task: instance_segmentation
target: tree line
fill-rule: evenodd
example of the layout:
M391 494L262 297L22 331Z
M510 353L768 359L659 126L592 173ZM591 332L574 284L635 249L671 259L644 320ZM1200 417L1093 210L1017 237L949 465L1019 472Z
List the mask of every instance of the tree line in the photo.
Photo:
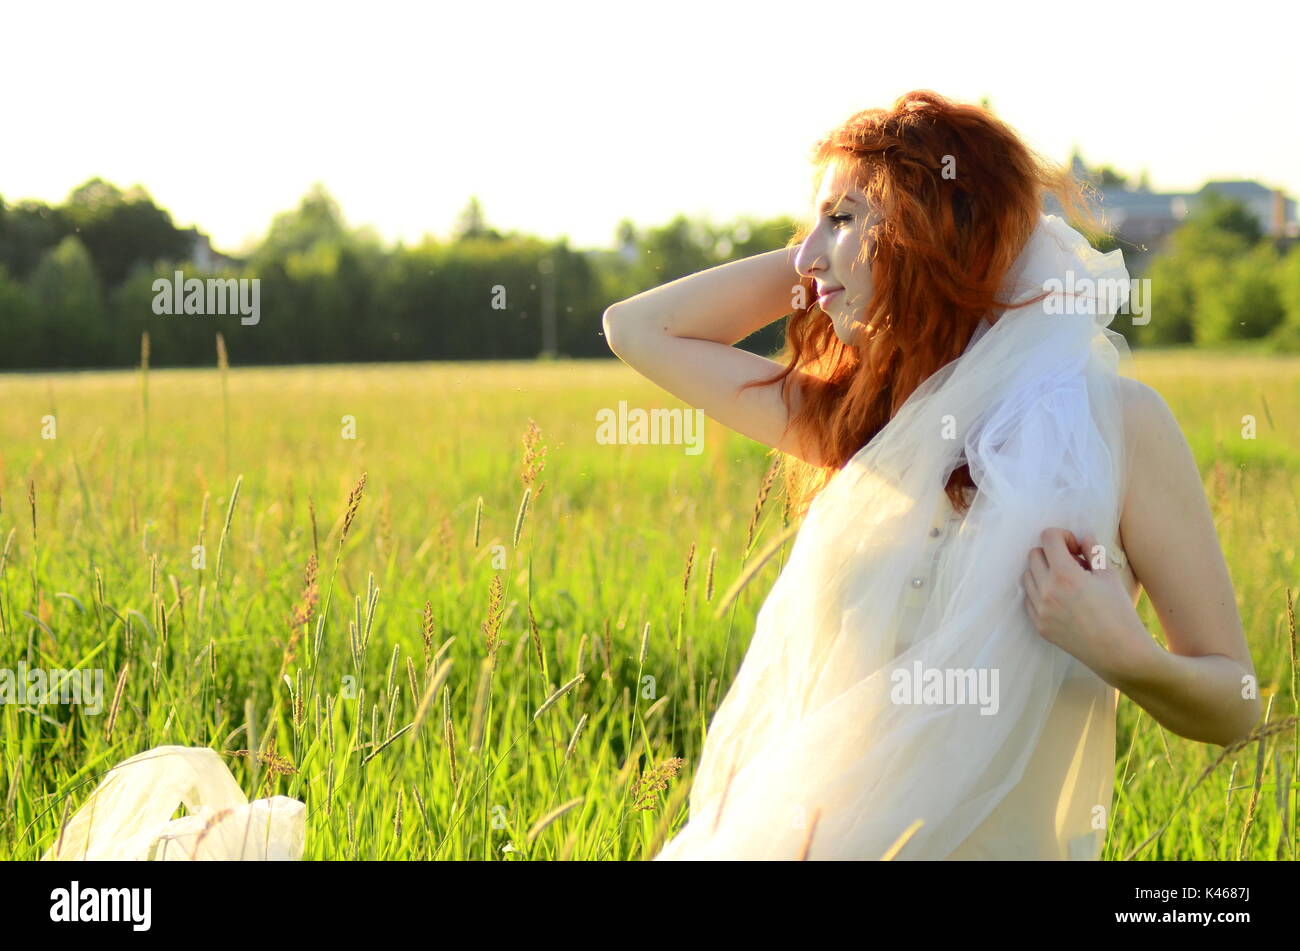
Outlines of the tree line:
M781 245L793 229L793 220L745 221L721 227L680 217L663 226L641 230L626 220L617 229L618 250L584 251L529 235L502 233L486 224L477 200L470 201L451 238L387 247L370 230L348 227L336 202L321 185L313 187L294 210L277 215L262 241L246 257L203 260L195 229L182 229L139 187L124 190L97 178L75 189L62 206L26 201L9 205L0 198L0 369L123 367L139 363L142 334L148 332L152 364L174 366L213 364L215 332L222 332L232 362L242 364L532 358L545 352L558 356L609 356L601 331L602 312L612 302L688 273ZM255 322L234 315L158 313L159 281L173 283L176 270L188 281L257 279L261 313ZM778 331L769 330L767 346L778 345Z
M294 209L276 216L264 238L244 257L209 255L196 229L183 229L139 186L124 190L97 177L76 188L62 205L0 200L0 370L135 366L139 362L142 335L148 332L152 364L169 366L212 365L216 332L221 332L233 363L247 364L609 356L601 331L601 314L609 304L690 273L784 245L796 224L791 218L746 219L722 225L679 217L661 226L640 229L626 219L617 227L613 250L585 251L524 234L500 232L487 224L477 201L471 200L450 238L387 246L371 230L348 226L334 198L315 185ZM1240 205L1225 199L1200 206L1151 265L1151 322L1141 327L1121 316L1111 325L1135 344L1212 344L1259 337L1275 349L1300 351L1300 247L1282 254ZM159 313L159 281L171 282L177 270L186 280L259 281L260 316L254 322L235 315ZM781 343L781 321L744 341L749 349L770 353Z

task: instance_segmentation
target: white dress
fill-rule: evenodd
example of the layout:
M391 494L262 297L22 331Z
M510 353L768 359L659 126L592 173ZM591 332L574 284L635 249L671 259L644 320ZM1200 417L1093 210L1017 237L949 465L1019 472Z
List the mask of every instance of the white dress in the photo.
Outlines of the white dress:
M815 498L758 616L745 658L712 718L692 779L689 819L655 858L665 860L923 860L981 858L1098 858L1108 824L1113 788L1115 691L1093 672L1040 636L1026 610L1023 577L1029 553L1052 525L1094 534L1117 557L1125 453L1118 367L1126 348L1122 336L1106 329L1115 309L1091 289L1129 282L1119 251L1101 254L1058 217L1044 215L1008 277L1003 299L1022 301L972 337L965 353L927 378ZM981 488L968 514L956 519L941 486L963 461Z
M1022 779L972 834L948 858L957 860L1026 859L1099 859L1111 810L1115 754L1115 717L1118 692L1079 661L1073 661ZM925 551L914 567L898 624L898 649L900 653L912 644L947 543L961 530L965 520L949 503L941 505L928 533ZM1111 563L1120 568L1127 562L1118 542L1109 551Z

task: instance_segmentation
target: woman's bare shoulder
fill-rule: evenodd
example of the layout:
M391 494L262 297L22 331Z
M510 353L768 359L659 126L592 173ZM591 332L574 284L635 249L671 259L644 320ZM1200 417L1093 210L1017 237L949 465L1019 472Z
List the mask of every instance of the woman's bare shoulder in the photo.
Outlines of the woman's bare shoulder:
M1212 527L1199 469L1183 430L1162 394L1147 383L1121 376L1121 400L1125 434L1125 479L1120 526L1121 545L1134 561L1155 559L1187 526ZM1209 543L1210 537L1197 537L1197 543Z
M1170 424L1177 426L1171 410L1160 392L1149 385L1131 377L1120 377L1121 409L1125 425L1125 442L1131 459L1135 456L1134 450L1139 447L1143 436L1149 435L1153 429L1167 428Z
M1120 390L1126 412L1146 410L1150 411L1157 402L1163 405L1164 399L1157 390L1145 383L1132 377L1120 376Z
M1168 438L1175 433L1181 438L1181 430L1168 405L1159 391L1147 384L1130 377L1120 377L1120 391L1121 411L1124 423L1125 489L1126 499L1136 480L1150 474L1140 471L1160 461L1143 449L1150 447L1154 439L1161 437Z
M1120 377L1120 398L1124 429L1124 453L1125 475L1119 530L1121 547L1127 552L1129 545L1127 536L1134 531L1132 512L1136 500L1134 489L1152 476L1148 469L1160 461L1144 450L1162 437L1165 441L1176 432L1181 438L1181 430L1162 395L1151 386L1130 377Z

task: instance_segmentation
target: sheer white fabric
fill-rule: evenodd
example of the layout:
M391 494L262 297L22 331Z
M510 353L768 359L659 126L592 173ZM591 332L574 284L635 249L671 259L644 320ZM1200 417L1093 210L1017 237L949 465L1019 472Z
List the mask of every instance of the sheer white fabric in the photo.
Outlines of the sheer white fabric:
M1023 776L989 815L948 858L952 860L1037 859L1100 859L1107 816L1097 805L1111 803L1113 788L1117 691L1072 658L1073 667L1061 687ZM920 620L935 580L935 567L942 550L960 529L964 521L944 496L929 539L929 548L914 572L897 638L901 649L916 641ZM1110 565L1122 566L1127 558L1119 548L1107 552Z
M296 799L280 796L249 802L230 771L213 749L163 745L132 757L113 767L41 859L47 860L300 860L304 849L306 806ZM182 804L189 814L173 820L172 816Z
M891 853L899 859L1096 857L1110 809L1115 693L1089 669L1039 636L1026 611L1021 576L1048 526L1094 534L1109 552L1116 549L1124 461L1117 367L1128 346L1108 325L1127 298L1128 276L1119 251L1101 254L1057 216L1043 216L1008 278L1002 299L1020 302L1051 290L1046 300L1004 310L990 326L982 325L963 354L930 377L816 497L764 605L741 668L713 718L693 780L689 821L655 859L879 859ZM965 460L979 489L961 526L934 554L931 590L909 611L909 592L935 520L943 517L947 476Z

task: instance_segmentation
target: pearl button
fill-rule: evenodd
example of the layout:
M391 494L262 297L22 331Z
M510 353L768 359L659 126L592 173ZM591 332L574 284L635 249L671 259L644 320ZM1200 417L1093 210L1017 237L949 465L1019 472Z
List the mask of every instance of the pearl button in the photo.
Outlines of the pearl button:
M921 577L915 577L911 579L911 583L914 588L920 588L923 584L925 580Z
M940 529L936 527L932 527L930 530L930 537L937 537L940 533Z

